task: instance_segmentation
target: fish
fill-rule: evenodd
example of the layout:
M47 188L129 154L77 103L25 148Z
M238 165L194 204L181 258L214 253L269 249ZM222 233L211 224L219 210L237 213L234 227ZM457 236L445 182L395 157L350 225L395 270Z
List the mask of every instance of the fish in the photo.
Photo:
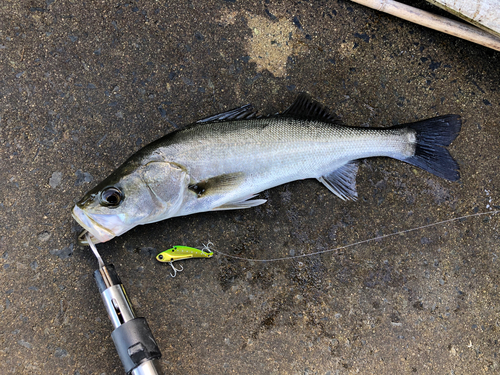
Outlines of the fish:
M418 167L438 177L453 181L460 179L459 166L446 147L459 135L462 120L459 115L450 114L387 128L374 128L346 126L324 106L306 93L301 93L291 106L281 113L269 116L259 116L250 104L208 117L169 133L136 152L106 178L89 191L73 207L72 216L84 229L78 239L79 245L86 245L85 234L89 232L94 243L106 242L138 226L171 218L210 211L245 209L264 204L267 200L256 198L259 192L296 180L316 179L342 200L357 200L356 179L360 159L375 157L389 157Z

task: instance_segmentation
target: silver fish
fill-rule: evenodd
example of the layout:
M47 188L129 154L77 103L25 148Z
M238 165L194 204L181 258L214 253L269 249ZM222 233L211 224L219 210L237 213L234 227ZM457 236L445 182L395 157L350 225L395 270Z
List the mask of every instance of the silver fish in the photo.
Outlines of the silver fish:
M320 104L314 101L306 94L301 94L293 104L283 113L267 117L258 117L250 105L245 106L207 118L162 137L138 151L108 177L87 193L75 206L72 212L73 217L85 230L79 238L81 244L85 244L84 236L88 230L94 243L105 242L139 225L155 222L169 218L207 211L249 208L265 203L265 199L253 199L259 192L294 180L316 178L342 200L355 200L357 196L355 180L358 168L357 159L381 156L394 158L419 167L440 177L453 181L459 180L459 167L446 148L457 136L461 127L460 115L446 115L404 125L387 128L357 128L343 125Z

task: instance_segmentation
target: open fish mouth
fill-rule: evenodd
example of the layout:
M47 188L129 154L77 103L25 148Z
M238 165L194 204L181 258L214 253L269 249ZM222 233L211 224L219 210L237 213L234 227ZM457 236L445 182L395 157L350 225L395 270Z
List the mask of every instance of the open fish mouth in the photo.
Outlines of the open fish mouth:
M87 233L89 233L91 241L93 244L100 243L88 230L84 229L79 235L77 239L78 241L78 245L81 246L90 246L90 245L86 237Z
M90 217L82 210L77 206L75 206L72 212L73 217L84 229L78 237L78 244L81 246L90 246L85 236L89 232L91 236L91 241L95 244L105 242L117 236L111 231L107 229L100 225Z

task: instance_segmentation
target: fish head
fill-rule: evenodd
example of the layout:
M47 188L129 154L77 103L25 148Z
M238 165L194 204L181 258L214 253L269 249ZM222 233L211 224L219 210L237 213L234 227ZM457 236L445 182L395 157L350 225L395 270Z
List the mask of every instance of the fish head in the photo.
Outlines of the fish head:
M128 231L138 225L150 223L172 217L181 208L185 192L189 184L189 176L184 168L174 163L160 162L150 162L143 165L132 165L124 164L99 184L85 194L83 198L77 202L72 211L73 218L87 231L91 234L91 242L96 243L105 242ZM83 232L79 238L80 245L87 245Z

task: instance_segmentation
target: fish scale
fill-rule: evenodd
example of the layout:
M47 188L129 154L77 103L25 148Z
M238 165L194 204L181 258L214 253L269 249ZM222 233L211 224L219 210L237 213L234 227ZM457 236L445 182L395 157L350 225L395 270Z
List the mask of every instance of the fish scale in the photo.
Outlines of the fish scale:
M220 174L237 171L240 167L239 163L246 163L250 160L258 165L252 169L276 167L269 162L270 158L293 169L297 169L297 162L303 162L303 169L309 170L318 162L329 165L340 160L348 160L376 156L405 157L404 152L408 145L406 134L400 128L384 131L362 128L345 128L325 123L310 123L304 126L304 121L289 121L285 123L272 119L257 120L241 121L237 123L207 124L188 135L196 139L184 145L184 150L177 147L170 149L169 145L164 147L163 153L168 159L190 167L190 172L201 179ZM198 143L196 154L192 153L193 145ZM212 162L213 157L220 161L216 164ZM179 140L180 144L186 135L182 135ZM241 135L234 131L241 128ZM309 177L320 177L314 175Z

